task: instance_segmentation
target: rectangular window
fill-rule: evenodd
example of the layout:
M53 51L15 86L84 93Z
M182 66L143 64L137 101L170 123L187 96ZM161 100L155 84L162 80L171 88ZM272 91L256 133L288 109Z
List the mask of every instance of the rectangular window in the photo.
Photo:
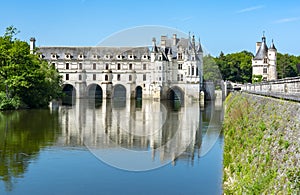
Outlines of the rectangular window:
M79 63L79 68L81 71L82 67L82 63Z
M178 53L178 59L181 60L182 58L182 53Z
M82 80L82 75L79 75L78 79L81 80Z
M194 75L194 66L192 66L192 73L190 74Z
M146 74L143 74L143 81L146 81Z
M69 74L66 74L66 80L69 80Z
M200 75L199 74L199 71L197 66L196 68L196 76Z
M129 70L132 70L132 64L129 64Z
M66 63L66 69L69 69L69 63Z
M96 70L96 63L93 63L93 70Z
M121 64L119 62L117 65L117 69L120 70L121 68Z
M120 81L121 79L121 75L119 73L117 76L117 80Z
M182 70L182 64L178 64L178 70Z
M267 74L267 68L263 68L263 73L266 74Z
M181 81L183 81L183 74L181 74Z
M268 63L268 61L266 57L264 60L264 63Z
M108 75L105 75L105 81L108 81Z
M147 68L147 64L143 64L143 70L146 70Z
M180 81L180 74L177 74L177 81Z
M132 75L129 75L129 81L132 81Z
M109 68L109 64L106 64L105 67L106 70L110 69Z
M96 80L96 74L93 74L93 80Z
M159 77L159 81L161 81L161 77Z

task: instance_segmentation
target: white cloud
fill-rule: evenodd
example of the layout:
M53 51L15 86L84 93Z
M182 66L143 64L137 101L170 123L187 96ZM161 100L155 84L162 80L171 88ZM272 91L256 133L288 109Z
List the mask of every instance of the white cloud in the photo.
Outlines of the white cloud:
M254 11L260 9L264 7L265 6L260 5L259 6L255 6L242 9L237 11L236 13L242 13Z
M289 18L284 18L274 21L274 23L283 23L292 22L300 20L300 17L293 17Z

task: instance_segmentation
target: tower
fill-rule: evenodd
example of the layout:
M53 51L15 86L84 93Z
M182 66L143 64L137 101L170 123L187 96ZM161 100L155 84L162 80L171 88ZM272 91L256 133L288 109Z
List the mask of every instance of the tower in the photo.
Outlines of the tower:
M256 45L256 54L254 58L252 60L252 77L254 82L261 81L259 80L265 81L276 80L277 78L276 64L277 50L275 47L273 40L271 45L269 48L267 47L266 38L263 33L262 42L257 42Z
M277 60L277 50L274 44L273 39L271 45L268 50L269 64L269 80L276 80L277 78L277 72L276 68Z

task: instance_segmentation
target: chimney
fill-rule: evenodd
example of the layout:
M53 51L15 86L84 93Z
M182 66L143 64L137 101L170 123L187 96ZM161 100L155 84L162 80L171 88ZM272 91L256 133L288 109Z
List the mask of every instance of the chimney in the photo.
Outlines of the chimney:
M165 36L161 36L161 48L165 49L166 47L166 43L167 37Z
M35 41L36 41L34 37L31 37L30 40L30 53L33 54L34 53L35 45Z
M261 46L262 42L256 42L256 54Z
M173 46L176 46L177 44L177 35L175 34L173 34Z

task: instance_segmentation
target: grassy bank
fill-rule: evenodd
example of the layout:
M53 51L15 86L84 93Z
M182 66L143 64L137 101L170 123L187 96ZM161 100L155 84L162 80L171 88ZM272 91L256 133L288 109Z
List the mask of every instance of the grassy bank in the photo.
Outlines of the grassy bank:
M226 113L223 127L225 136L224 153L223 188L225 194L300 194L300 104L298 103L285 101L241 93L234 93L229 95L226 101Z

